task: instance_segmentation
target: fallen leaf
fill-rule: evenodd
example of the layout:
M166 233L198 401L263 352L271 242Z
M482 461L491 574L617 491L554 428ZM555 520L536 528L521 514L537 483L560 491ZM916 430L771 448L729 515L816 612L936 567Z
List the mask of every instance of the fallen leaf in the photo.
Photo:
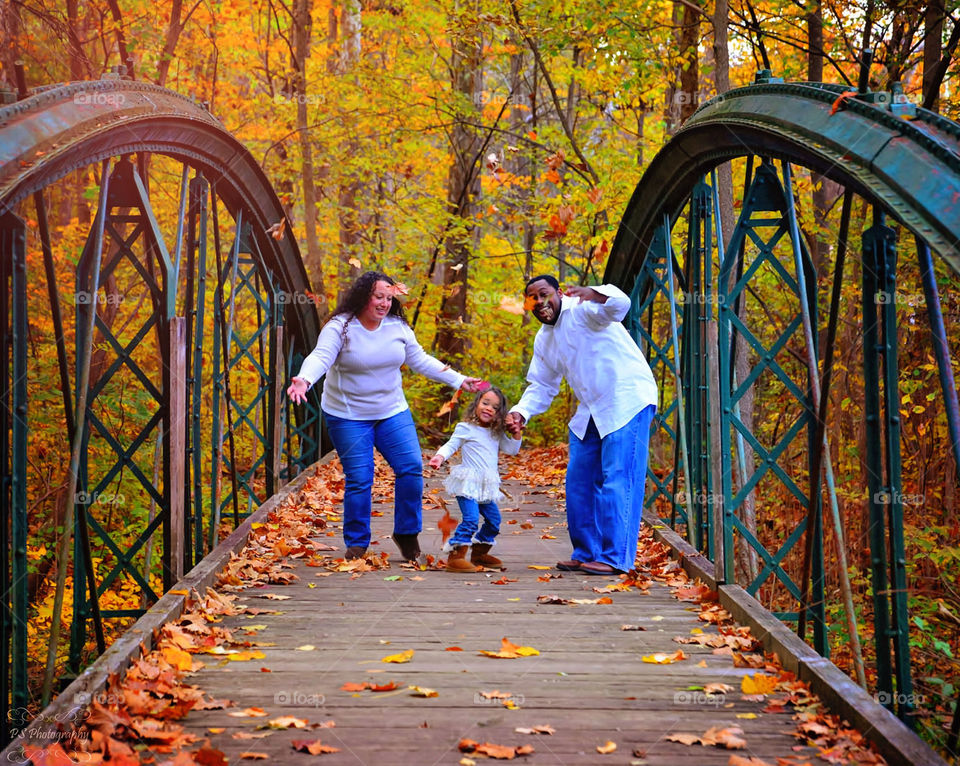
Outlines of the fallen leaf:
M528 727L519 727L515 729L515 733L528 734L539 734L550 735L554 734L556 730L549 725L538 725L540 726Z
M409 686L408 689L411 690L411 696L416 696L428 698L440 696L438 692L429 688L417 686Z
M642 657L642 661L645 662L655 664L670 664L688 658L682 650L679 650L671 654L661 652L648 655Z
M291 745L295 751L306 752L315 755L339 752L340 749L332 746L323 744L320 739L314 740L292 740Z
M735 754L731 754L727 763L727 766L772 766L768 762L756 757L746 757ZM802 766L801 764L797 764L797 766Z
M238 757L243 760L265 760L269 759L269 755L267 753L246 751L240 753Z
M235 711L228 713L229 716L241 718L244 717L265 717L269 714L264 709L257 707L252 707L239 711Z
M295 648L297 649L295 650L302 651L311 651L315 650L315 646L313 645L303 645Z
M527 569L540 570L548 570L552 568L550 566L540 565L528 565Z
M305 719L301 719L294 716L281 716L266 722L266 726L272 729L283 729L294 728L300 729L308 727L308 721Z
M382 658L380 662L389 663L397 663L397 664L409 662L414 656L415 650L409 649L397 654L390 655Z
M741 681L741 690L744 694L753 695L759 694L764 695L772 693L775 689L778 681L776 677L757 673L753 676L744 676Z
M700 743L701 741L699 736L694 734L679 732L678 733L670 734L664 738L668 741L677 742L686 745L691 745Z
M533 647L519 646L511 643L507 637L502 638L502 645L501 650L497 652L483 650L478 653L483 655L495 658L515 658L539 655L539 651Z
M617 744L612 741L607 741L605 744L596 746L597 752L601 754L611 754L617 750Z

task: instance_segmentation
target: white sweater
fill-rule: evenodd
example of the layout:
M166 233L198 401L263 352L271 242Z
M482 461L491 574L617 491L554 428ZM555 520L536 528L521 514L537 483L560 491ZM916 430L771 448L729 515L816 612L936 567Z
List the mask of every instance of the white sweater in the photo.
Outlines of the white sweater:
M297 377L304 379L311 386L326 374L321 402L322 410L336 416L353 420L379 420L391 417L409 408L402 389L401 366L406 364L414 371L458 389L466 378L423 351L410 327L398 317L386 316L376 330L367 330L355 316L349 320L344 341L343 328L348 316L340 315L330 320L321 330L315 348L304 360Z
M453 467L444 483L445 487L452 495L471 497L479 502L495 502L500 499L500 479L498 467L498 451L515 456L521 447L521 440L512 438L509 434L505 433L498 437L487 427L472 423L459 422L449 440L436 451L447 461L459 448L461 455L461 463Z

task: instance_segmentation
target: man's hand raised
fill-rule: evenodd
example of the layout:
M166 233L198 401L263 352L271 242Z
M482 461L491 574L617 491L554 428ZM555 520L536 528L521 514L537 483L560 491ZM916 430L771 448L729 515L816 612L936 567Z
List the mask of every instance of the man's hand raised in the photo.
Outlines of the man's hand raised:
M564 287L562 291L565 296L576 297L582 302L586 301L590 302L605 303L608 297L590 287L576 285Z

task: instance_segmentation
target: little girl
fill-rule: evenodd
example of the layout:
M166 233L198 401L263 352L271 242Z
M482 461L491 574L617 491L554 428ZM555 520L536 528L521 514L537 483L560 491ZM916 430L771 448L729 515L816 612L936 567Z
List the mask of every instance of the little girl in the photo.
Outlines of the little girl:
M438 468L460 448L462 462L452 468L444 483L446 490L457 498L463 519L443 549L450 552L446 570L458 572L472 572L477 570L476 565L501 569L502 561L488 554L499 532L501 516L496 502L501 499L498 454L500 450L512 455L518 454L522 440L513 438L505 432L505 418L508 407L505 395L494 386L478 393L466 411L464 422L458 423L450 440L440 447L428 464L433 468ZM470 561L466 560L467 547L473 544ZM478 531L480 515L485 521Z

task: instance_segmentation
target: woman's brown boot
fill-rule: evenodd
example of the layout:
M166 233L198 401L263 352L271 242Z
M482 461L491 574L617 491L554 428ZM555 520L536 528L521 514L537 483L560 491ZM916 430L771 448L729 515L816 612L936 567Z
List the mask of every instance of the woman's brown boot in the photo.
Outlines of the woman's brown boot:
M472 547L471 557L470 559L473 564L489 568L494 568L503 569L503 563L500 559L488 554L493 544L481 544L475 543Z
M477 571L477 567L466 560L466 555L468 546L462 545L452 549L449 555L447 563L447 571L468 573Z

